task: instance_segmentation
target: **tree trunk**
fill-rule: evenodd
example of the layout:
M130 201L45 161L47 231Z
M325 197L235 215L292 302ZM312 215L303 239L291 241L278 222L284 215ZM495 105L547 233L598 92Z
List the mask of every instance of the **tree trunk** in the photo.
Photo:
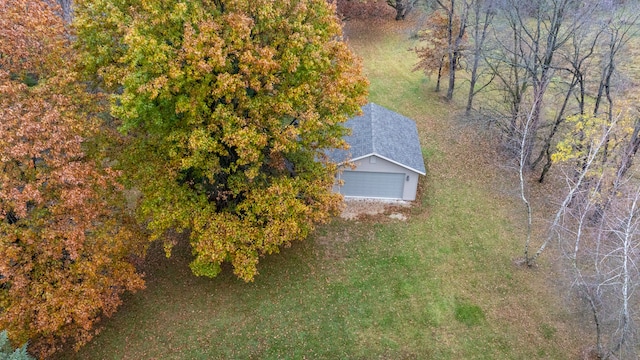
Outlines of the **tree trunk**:
M555 215L546 239L533 256L528 259L527 263L529 266L533 265L554 237L556 227L560 226L560 222L564 213L569 206L577 192L582 189L583 181L587 180L587 174L589 171L605 141L614 127L616 126L616 122L608 124L608 125L599 141L594 144L594 149L588 152L588 155L575 178L571 183L569 191L563 201Z
M480 60L483 55L483 48L488 30L494 15L490 8L481 9L482 5L481 1L474 1L474 23L473 27L474 45L473 62L471 70L470 87L467 98L467 103L465 111L466 115L469 115L473 106L473 100L475 95L484 88L489 85L495 77L495 73L491 78L481 89L476 90L476 86L479 76L478 68ZM484 19L482 23L480 21L480 14L483 10Z
M399 0L397 1L396 2L396 15L395 19L396 21L405 19L405 10L406 8L404 2Z
M439 92L440 91L440 87L442 75L442 70L444 63L444 58L443 58L438 69L437 80L436 86L435 88L435 92Z
M611 54L610 52L608 62L605 66L600 83L598 89L598 94L597 92L593 113L594 115L598 115L603 97L607 92L608 94L612 76L615 69L614 61L612 52Z
M478 58L474 55L474 62L473 67L471 71L470 86L467 98L467 102L465 110L465 114L468 115L470 114L472 107L473 99L476 92L475 93L475 88L477 80L478 75L477 77Z
M455 69L455 55L451 54L450 53L449 66L450 66L449 73L449 77L448 88L446 98L448 100L452 100L453 96L453 92L455 87L455 78L456 74Z
M409 9L409 4L408 2L412 0L387 0L387 4L396 10L396 14L395 21L404 20L405 16Z
M629 141L627 145L627 150L626 150L619 168L619 173L618 178L622 178L631 167L635 156L640 148L640 118L636 118L634 126L634 130Z
M442 3L439 2L444 9L448 12L448 39L449 49L448 53L449 69L449 82L446 96L447 100L452 100L455 87L456 73L462 53L461 50L462 42L465 36L469 11L469 3L463 1L464 7L460 16L460 26L456 34L454 31L454 24L456 15L455 10L455 0L450 0L450 8L445 7Z
M448 48L447 57L449 68L449 81L446 99L451 101L453 94L453 89L455 85L455 61L453 31L454 20L455 0L450 0L450 8L448 8L442 4L441 5L444 10L447 11L448 16L447 33L447 40Z
M557 132L558 127L562 121L562 117L557 117L552 130L548 137L545 140L543 148L539 157L532 165L532 168L536 166L538 161L544 156L545 160L546 160L538 180L539 183L543 183L544 179L552 164L551 153L551 145L552 139Z
M574 89L578 81L575 75L565 94L565 97L562 105L556 116L553 127L551 131L544 141L543 147L537 159L531 164L532 168L535 168L542 159L546 159L546 161L538 181L542 183L546 174L552 165L551 156L551 146L552 140L564 118L564 112L565 112Z

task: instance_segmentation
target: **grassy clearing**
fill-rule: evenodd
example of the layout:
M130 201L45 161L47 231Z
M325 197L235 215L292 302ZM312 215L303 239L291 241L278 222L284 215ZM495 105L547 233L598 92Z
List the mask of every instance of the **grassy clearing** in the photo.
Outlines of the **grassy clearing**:
M153 249L147 268L148 289L127 297L119 313L104 322L105 330L77 354L64 354L64 359L172 359L253 358L372 359L567 359L576 358L581 345L572 325L571 315L562 311L543 269L525 271L514 266L512 260L521 254L522 233L519 203L498 188L509 182L495 173L488 146L471 127L464 127L454 119L457 113L442 103L422 74L410 72L414 59L406 31L387 25L350 24L349 42L364 59L371 86L371 100L417 119L430 174L421 183L422 193L407 222L392 221L384 216L353 222L338 219L319 229L310 239L261 260L257 281L248 285L236 279L227 268L216 280L193 277L188 270L189 252L184 244L178 246L171 260L163 258L161 249Z

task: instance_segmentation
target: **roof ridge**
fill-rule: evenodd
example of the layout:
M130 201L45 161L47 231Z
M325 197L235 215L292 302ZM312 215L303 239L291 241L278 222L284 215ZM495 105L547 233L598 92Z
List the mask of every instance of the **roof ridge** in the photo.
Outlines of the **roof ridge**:
M350 152L351 161L371 155L374 155L403 167L422 174L426 172L423 155L421 150L419 134L416 122L411 118L380 105L370 102L362 107L363 114L352 118L347 121L349 127L353 130L347 141L352 145ZM345 157L344 152L336 151L336 159L342 162Z
M376 153L376 138L375 127L373 123L375 120L375 116L373 116L373 111L374 113L375 108L373 105L373 103L369 103L369 118L370 116L369 126L371 126L371 151L372 153Z
M371 152L373 153L377 153L376 138L375 128L375 124L374 123L376 118L374 115L375 107L373 101L366 105L368 105L370 109L369 110L370 122L369 120L371 135Z

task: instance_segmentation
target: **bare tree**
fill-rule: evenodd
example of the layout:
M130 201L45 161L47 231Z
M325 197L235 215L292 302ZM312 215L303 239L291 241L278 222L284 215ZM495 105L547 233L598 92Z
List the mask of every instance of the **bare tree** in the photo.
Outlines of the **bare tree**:
M591 215L597 208L599 194L595 186L585 191L589 193L581 203L567 210L568 218L559 241L572 270L574 287L586 302L593 319L595 331L595 347L597 356L602 359L637 359L637 348L638 344L636 319L638 314L634 310L639 303L635 292L638 286L639 274L637 264L640 259L640 238L640 186L629 181L613 201L615 205L610 207L602 221L592 222ZM601 175L599 182L604 181Z
M456 76L456 72L459 67L461 58L463 53L463 46L466 35L466 31L471 1L467 1L463 0L458 3L454 0L442 1L444 0L435 0L439 6L447 15L448 20L447 29L447 41L448 47L447 55L449 71L449 80L446 98L450 101L453 97L453 93L455 88ZM456 22L459 22L459 26L455 26Z
M488 80L480 87L476 88L478 81L482 74L479 69L481 59L486 55L484 47L489 33L490 27L495 16L495 10L492 1L475 0L470 3L471 15L471 35L473 40L473 44L471 65L469 70L470 74L470 86L467 98L467 103L465 111L468 116L472 109L474 96L491 84L496 75L495 72L490 72Z
M531 82L532 90L534 94L542 94L543 100L536 103L530 128L531 136L526 144L525 161L527 165L532 165L530 160L537 137L537 133L542 121L542 111L544 96L547 91L547 86L555 73L554 60L558 50L570 39L572 34L585 22L579 15L574 13L576 4L574 0L545 0L534 2L525 2L518 0L508 0L508 7L506 13L511 19L510 23L516 27L512 31L520 37L518 44L522 47L518 50L522 56L521 64L525 69Z
M625 191L628 196L622 197L606 218L610 242L603 243L606 247L602 251L600 271L605 275L602 285L610 288L613 301L616 327L611 337L611 352L624 359L637 359L635 334L637 329L634 321L633 302L633 295L637 287L638 275L638 269L637 264L640 259L639 247L640 225L640 186L635 186L631 193Z
M611 7L609 16L602 25L602 31L606 33L605 51L602 52L601 69L601 76L598 87L593 113L598 114L601 110L602 103L605 99L607 103L607 113L609 117L613 117L614 107L612 93L611 94L613 76L617 69L618 57L621 52L629 41L638 31L638 22L640 15L636 9L630 9Z
M501 92L504 100L490 110L499 115L498 124L518 162L519 194L526 211L526 234L523 265L533 266L551 243L557 243L566 259L573 286L584 300L594 322L596 351L598 358L637 359L640 344L637 337L638 308L640 301L636 294L640 273L636 265L640 259L640 183L635 157L640 147L640 116L637 109L628 109L629 96L620 85L622 54L625 47L634 38L640 17L639 12L629 12L629 2L554 0L529 1L521 0L496 0L496 19L487 30L490 44L483 49L484 67L496 76L492 88ZM541 166L540 183L548 176L551 165L564 162L557 170L565 172L566 189L551 201L559 204L549 221L550 225L545 237L537 241L532 236L533 207L530 200L526 172ZM482 27L474 28L478 18L472 6L468 29L474 36L482 33Z
M598 118L583 114L581 119L572 119L575 127L570 136L582 132L584 136L565 139L561 145L558 159L563 159L570 167L565 177L568 187L565 199L559 208L552 223L548 238L540 249L557 237L560 248L570 270L574 287L585 301L592 316L595 330L595 351L598 358L636 359L638 345L636 320L638 315L633 311L640 303L636 293L640 273L636 265L640 259L640 186L637 175L628 171L621 175L618 158L624 158L627 149L623 146L612 146L613 150L606 163L602 163L602 154L605 150L609 139L616 139L627 131L630 120L627 114L617 115L611 123L605 113ZM577 157L583 157L583 161L573 161ZM611 177L615 179L611 185ZM603 202L609 205L603 207Z
M597 269L597 263L590 254L597 253L597 251L592 252L584 250L589 248L589 237L595 237L595 244L600 242L599 235L603 234L602 226L597 226L591 231L590 214L594 211L597 192L592 189L583 190L580 198L584 200L572 208L567 207L562 209L562 215L555 228L558 235L560 248L564 257L568 261L571 277L570 281L580 297L586 302L591 313L595 329L597 354L604 354L603 337L603 327L599 309L601 308L602 298L602 291L591 275L590 268ZM600 176L597 182L598 186L602 181L604 176ZM571 176L565 177L568 181Z
M526 180L524 174L526 165L525 158L526 145L530 135L530 126L532 123L534 112L537 106L537 102L541 101L542 94L536 94L532 107L524 122L523 132L521 137L519 157L519 165L518 170L520 189L520 195L526 210L527 219L526 233L526 237L524 249L524 260L527 265L530 265L529 260L529 249L531 240L532 228L532 208L526 192Z
M567 179L567 191L564 198L555 214L550 226L548 234L545 240L540 246L533 256L529 256L527 247L525 250L525 260L529 266L533 265L551 241L555 239L558 233L558 228L561 228L563 216L578 192L582 191L584 182L588 178L593 166L605 145L608 138L611 133L616 127L617 123L617 118L611 123L603 123L601 124L599 133L586 140L589 144L589 146L579 148L586 149L586 153L580 156L584 157L583 166L576 170L578 174L571 180ZM580 119L577 121L584 121Z
M552 165L551 155L552 145L553 138L558 132L568 110L571 98L575 98L577 103L577 109L572 110L574 114L584 115L585 106L586 76L586 72L589 67L589 61L593 59L597 43L603 31L596 31L593 34L593 29L587 28L582 28L572 33L567 45L559 50L560 63L558 67L561 72L570 76L566 81L558 82L558 88L565 87L565 91L562 102L555 114L553 124L550 130L543 139L542 148L537 158L532 162L531 167L534 168L543 160L545 161L538 180L541 184Z
M498 2L497 10L501 18L493 23L491 51L484 54L485 65L491 74L495 74L496 80L495 90L500 94L498 101L490 106L489 112L493 114L495 124L500 130L504 137L504 142L513 153L517 153L520 145L518 140L521 133L518 122L521 117L522 108L525 104L524 100L531 86L529 75L525 70L521 42L523 38L520 34L521 29L513 17L505 16L506 4Z

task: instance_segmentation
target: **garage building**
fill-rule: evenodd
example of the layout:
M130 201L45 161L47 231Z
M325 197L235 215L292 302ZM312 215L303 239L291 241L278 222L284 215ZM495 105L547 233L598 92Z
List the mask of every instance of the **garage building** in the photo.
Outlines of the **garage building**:
M348 198L361 198L415 201L419 176L426 173L416 125L414 121L400 114L373 103L369 103L362 108L363 114L348 120L345 125L353 130L350 136L344 137L350 146L350 150L335 150L328 154L333 161L341 165L341 172L337 177L342 181L342 185L337 184L333 189Z

